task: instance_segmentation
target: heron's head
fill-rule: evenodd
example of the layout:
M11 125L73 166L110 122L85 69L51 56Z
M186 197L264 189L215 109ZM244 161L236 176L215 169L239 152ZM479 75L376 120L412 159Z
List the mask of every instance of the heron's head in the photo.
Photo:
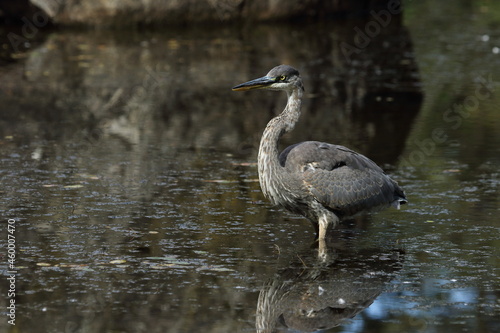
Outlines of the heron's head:
M279 65L270 70L267 75L238 85L232 88L233 91L245 91L255 89L280 90L290 92L295 89L299 89L303 90L302 80L301 79L298 70L288 65Z

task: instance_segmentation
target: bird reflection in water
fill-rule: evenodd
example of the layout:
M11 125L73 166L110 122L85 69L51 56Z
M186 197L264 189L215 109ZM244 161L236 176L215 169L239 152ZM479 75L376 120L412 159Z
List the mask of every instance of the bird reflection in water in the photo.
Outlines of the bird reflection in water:
M331 252L326 262L312 251L300 255L285 268L278 271L272 279L265 284L259 295L256 314L256 328L258 333L284 331L288 328L302 332L310 332L335 327L343 324L345 320L353 317L372 304L401 267L404 258L403 251L398 249L391 249L387 250L371 248L357 251L349 250Z

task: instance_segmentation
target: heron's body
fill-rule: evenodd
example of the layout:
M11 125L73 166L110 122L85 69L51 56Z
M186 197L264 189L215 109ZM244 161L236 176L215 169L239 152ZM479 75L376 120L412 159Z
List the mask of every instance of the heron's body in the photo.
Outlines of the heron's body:
M288 102L283 112L268 123L262 137L259 150L258 163L259 179L263 193L273 204L281 206L292 212L303 215L312 222L319 239L324 239L328 229L337 225L340 220L370 210L383 208L393 205L398 208L400 204L407 202L403 190L370 159L345 147L316 141L308 141L289 146L279 154L279 140L282 135L292 130L299 119L303 86L298 71L289 66L281 65L272 69L265 77L247 82L232 88L236 90L246 90L259 88L286 91L288 95Z

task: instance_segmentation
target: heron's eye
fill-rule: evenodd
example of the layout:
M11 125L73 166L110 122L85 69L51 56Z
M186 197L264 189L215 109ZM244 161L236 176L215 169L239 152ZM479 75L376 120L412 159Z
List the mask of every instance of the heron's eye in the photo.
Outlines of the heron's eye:
M286 76L282 75L278 77L278 80L281 81L285 81L286 80Z

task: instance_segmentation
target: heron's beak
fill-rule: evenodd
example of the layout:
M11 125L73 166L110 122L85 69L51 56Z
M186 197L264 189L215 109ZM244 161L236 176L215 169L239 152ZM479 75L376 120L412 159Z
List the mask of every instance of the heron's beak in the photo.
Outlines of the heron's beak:
M233 91L244 91L263 88L272 84L276 82L276 79L272 77L265 76L260 78L249 81L238 85L232 88Z

